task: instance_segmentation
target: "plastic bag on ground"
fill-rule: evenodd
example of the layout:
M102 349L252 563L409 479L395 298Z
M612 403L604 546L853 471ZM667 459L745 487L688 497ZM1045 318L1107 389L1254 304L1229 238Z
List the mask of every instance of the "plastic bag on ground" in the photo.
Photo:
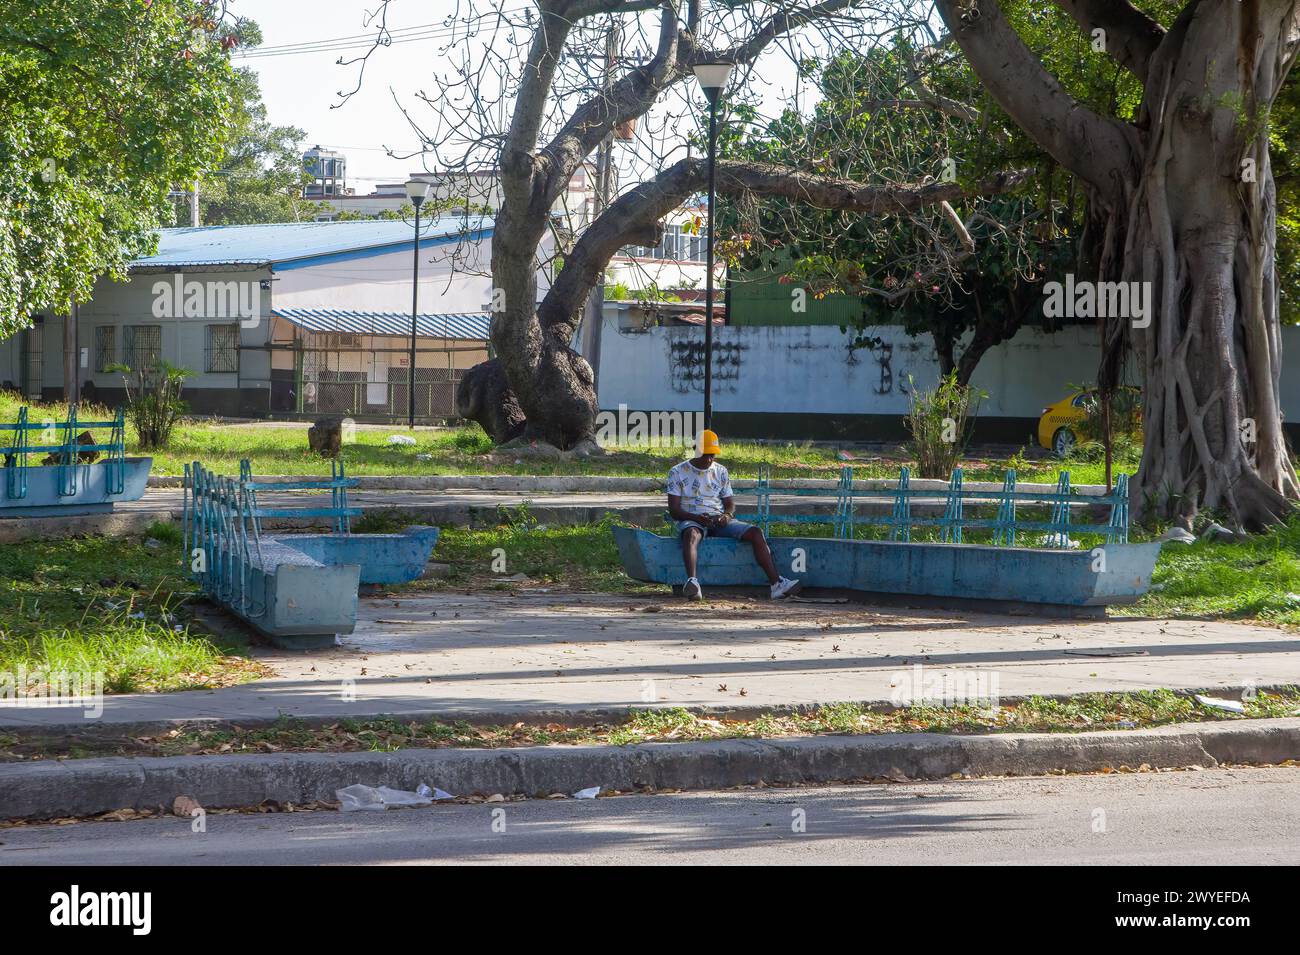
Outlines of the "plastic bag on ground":
M360 784L353 785L336 791L336 796L340 802L340 811L357 811L384 810L388 808L430 806L434 800L429 796L418 793L393 789L385 786L371 787Z

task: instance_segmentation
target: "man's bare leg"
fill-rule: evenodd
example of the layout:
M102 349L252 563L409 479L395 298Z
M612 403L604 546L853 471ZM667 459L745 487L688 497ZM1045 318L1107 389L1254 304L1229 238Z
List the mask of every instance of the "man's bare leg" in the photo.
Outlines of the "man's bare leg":
M768 578L769 584L776 584L780 578L775 566L770 549L760 528L754 526L742 536L741 540L751 543L755 559ZM688 568L688 576L694 576L693 572Z
M697 577L697 568L698 546L703 534L698 528L692 527L682 532L681 536L682 552L687 578L692 579Z

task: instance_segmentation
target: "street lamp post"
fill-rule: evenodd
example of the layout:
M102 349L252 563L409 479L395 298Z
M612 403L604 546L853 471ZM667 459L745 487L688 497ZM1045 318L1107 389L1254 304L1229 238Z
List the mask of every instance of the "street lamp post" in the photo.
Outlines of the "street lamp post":
M420 232L420 209L428 194L429 184L426 180L412 179L405 184L406 192L414 207L414 230L413 283L410 344L408 398L408 427L413 430L415 423L415 400L418 297L419 248Z
M706 287L705 332L704 429L712 429L712 401L713 299L714 265L714 220L717 118L717 105L733 68L732 63L714 62L695 63L693 70L699 83L709 102L708 171L708 237L706 247Z

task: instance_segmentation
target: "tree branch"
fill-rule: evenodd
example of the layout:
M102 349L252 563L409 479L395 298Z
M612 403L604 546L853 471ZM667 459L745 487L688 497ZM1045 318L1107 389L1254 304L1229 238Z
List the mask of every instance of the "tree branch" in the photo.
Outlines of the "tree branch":
M1134 7L1126 0L1052 0L1055 4L1069 14L1087 35L1099 28L1105 31L1105 48L1110 56L1141 80L1145 81L1150 60L1165 37L1166 32L1163 26Z
M579 165L600 144L616 125L645 114L665 89L682 76L678 61L678 22L676 12L670 0L659 0L662 10L656 55L647 66L633 70L616 81L607 91L603 91L580 105L553 139L538 155L547 170L547 182L543 191L545 206L549 207L564 190Z
M1124 175L1131 171L1136 144L1136 130L1117 120L1101 116L1074 100L1031 52L1005 18L996 0L978 0L979 18L963 21L963 5L956 0L936 0L937 8L978 76L999 104L1023 130L1064 167L1089 183L1102 197L1111 202L1122 201Z
M548 333L566 341L573 335L583 303L617 250L656 228L658 221L707 184L707 159L693 158L682 160L619 197L585 232L575 245L538 310L539 320ZM967 187L958 183L936 182L914 185L870 185L852 180L814 175L788 167L747 161L721 160L717 161L717 192L726 195L749 193L785 198L824 209L878 216L905 213L930 205L955 202L974 196L1003 193L1029 180L1031 170L1002 172Z

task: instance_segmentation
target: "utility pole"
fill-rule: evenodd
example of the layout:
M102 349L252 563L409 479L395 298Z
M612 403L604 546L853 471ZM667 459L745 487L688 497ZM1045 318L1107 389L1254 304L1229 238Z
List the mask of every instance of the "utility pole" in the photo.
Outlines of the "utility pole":
M196 178L190 193L190 223L192 227L198 227L200 223L199 190L199 183Z

